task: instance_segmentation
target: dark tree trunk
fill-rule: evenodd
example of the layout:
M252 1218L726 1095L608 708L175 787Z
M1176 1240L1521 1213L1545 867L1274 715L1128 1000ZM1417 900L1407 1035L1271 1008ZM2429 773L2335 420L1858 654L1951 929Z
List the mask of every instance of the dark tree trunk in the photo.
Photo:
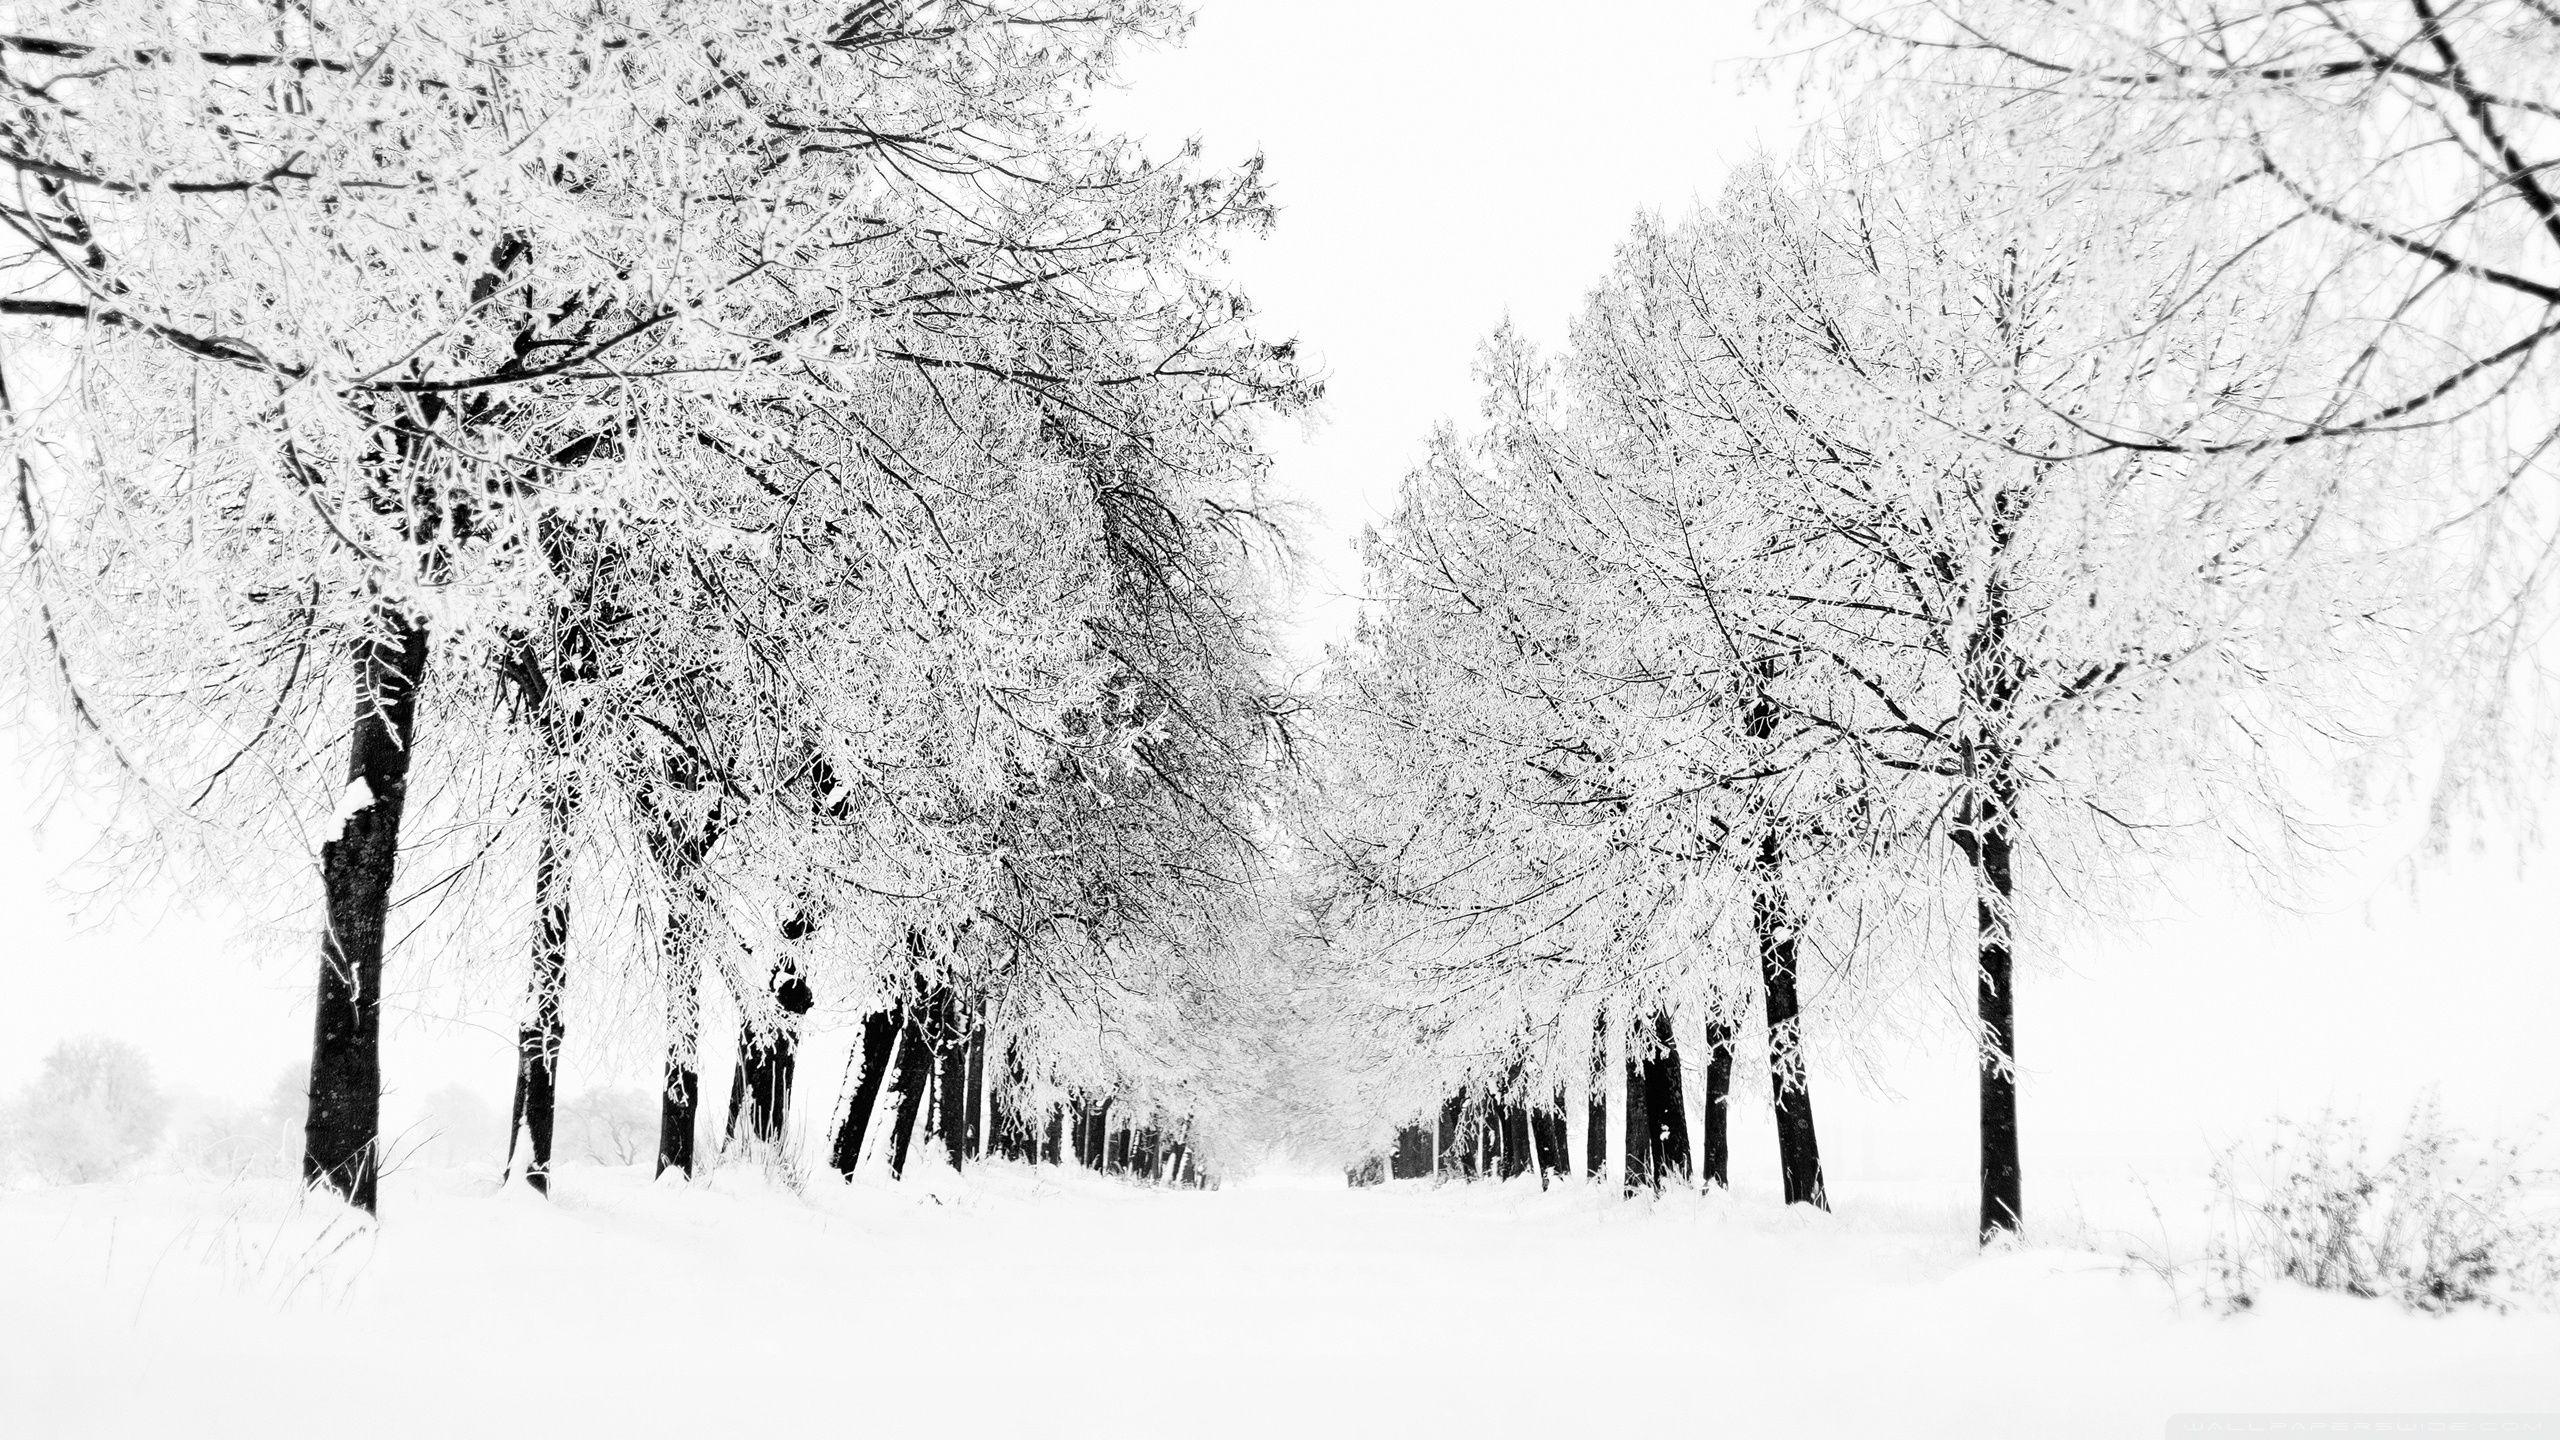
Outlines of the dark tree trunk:
M1088 1145L1088 1165L1099 1172L1107 1172L1109 1165L1110 1116L1115 1103L1114 1098L1106 1096L1091 1115Z
M1563 1173L1568 1167L1564 1158L1566 1135L1562 1117L1562 1101L1559 1096L1555 1105L1534 1107L1528 1113L1530 1140L1533 1151L1532 1163L1537 1167L1542 1183L1548 1175Z
M668 1006L667 1045L663 1069L657 1172L662 1175L672 1168L690 1178L695 1169L695 1142L699 1101L700 962L695 921L688 912L670 916L667 923Z
M1733 1031L1730 1025L1710 1016L1705 1025L1704 1090L1701 1119L1701 1151L1699 1167L1701 1185L1729 1186L1729 1106L1733 1057Z
M1969 786L1960 812L1956 838L1976 871L1980 1189L1979 1234L1984 1243L2022 1228L2023 1210L2014 1020L2014 847L2018 805L2017 772L1998 740L2024 686L2024 665L2010 642L2008 569L2028 491L2011 486L1993 491L1990 507L1990 555L1978 621L1966 638L1964 661L1966 688L1982 719L1963 744L1963 767Z
M538 1193L547 1194L555 1128L558 1068L565 1030L562 1008L571 899L569 874L571 834L580 795L575 774L555 773L542 778L540 812L542 828L535 871L536 929L528 994L529 1019L519 1032L517 1076L509 1139L509 1166L511 1171L520 1134L527 1147L524 1181Z
M757 1039L751 1026L742 1024L723 1126L723 1146L735 1146L739 1138L741 1121L750 1116L750 1094L764 1084L762 1057L758 1053Z
M970 1083L973 1043L953 1025L945 1030L949 1040L940 1060L938 1110L946 1158L955 1172L966 1168L972 1094ZM957 1022L958 1008L955 1004L946 1010L946 1017Z
M1685 1184L1690 1174L1691 1160L1685 1113L1685 1090L1673 1024L1668 1013L1657 1009L1653 1023L1655 1052L1645 1065L1648 1108L1652 1116L1654 1137L1653 1171L1657 1187L1675 1179Z
M898 1036L898 1024L894 1012L882 1011L865 1017L854 1091L834 1141L830 1155L832 1167L849 1178L855 1171L870 1120L884 1086Z
M1828 1209L1802 1048L1797 981L1797 933L1782 892L1780 843L1773 833L1763 838L1754 897L1754 919L1760 953L1769 1042L1773 1100L1780 1151L1782 1187L1786 1203L1805 1203Z
M1061 1163L1061 1149L1066 1119L1064 1105L1052 1104L1043 1143L1041 1159L1052 1166Z
M737 1046L723 1129L723 1146L734 1147L739 1139L741 1121L750 1111L749 1097L763 1082L763 1061L758 1052L758 1042L751 1024L742 1024Z
M415 735L415 704L429 653L426 627L382 606L375 615L382 634L357 642L352 654L356 676L356 708L349 746L347 813L337 835L321 846L324 915L303 1163L305 1185L326 1186L369 1214L378 1208L380 1087L380 1017L385 935Z
M1392 1172L1395 1178L1405 1179L1426 1178L1432 1173L1432 1141L1430 1128L1419 1125L1406 1125L1398 1133Z
M984 1083L985 1073L987 1033L982 1022L971 1026L966 1058L965 1145L970 1158L983 1157L986 1147L986 1117L983 1112L986 1087Z
M1502 1142L1501 1174L1504 1179L1515 1178L1529 1171L1535 1160L1530 1136L1529 1113L1525 1106L1506 1102L1499 1111Z
M1587 1179L1598 1180L1609 1174L1609 1162L1616 1149L1608 1141L1607 1103L1610 1087L1603 1082L1610 1045L1608 1040L1606 1008L1594 1019L1590 1064L1593 1079L1586 1117L1579 1117L1586 1125Z
M1438 1148L1434 1167L1435 1173L1445 1177L1463 1177L1463 1155L1465 1148L1462 1130L1464 1099L1462 1094L1449 1097L1440 1109L1436 1132Z
M1978 902L1978 965L1980 1177L1979 1231L1983 1241L2020 1230L2023 1212L2015 1053L2012 937L2013 847L2005 794L1980 803L1973 830Z
M671 1054L666 1063L663 1079L657 1170L660 1175L673 1168L689 1178L694 1172L695 1134L699 1102L699 1074L692 1064Z
M747 1139L768 1146L780 1144L786 1133L788 1108L796 1064L796 1045L801 1019L814 1005L811 989L792 963L786 959L774 974L772 985L775 1013L768 1018L769 1028L760 1034L752 1023L742 1023L725 1133L727 1143L735 1144L740 1138L742 1121Z
M715 816L688 833L668 817L658 815L647 818L649 846L668 883L670 909L665 921L663 948L667 974L667 1034L662 1087L657 1174L676 1169L689 1178L694 1173L700 1092L699 1066L702 911L710 903L696 871L718 838L722 822Z
M1654 1170L1656 1139L1642 1051L1640 1045L1630 1045L1627 1066L1627 1113L1615 1136L1623 1146L1624 1166L1622 1185L1624 1193L1632 1195L1638 1188L1656 1186L1660 1182Z
M913 1138L936 1068L925 1002L911 1000L905 1007L898 1048L897 1077L899 1100L892 1137L892 1176L902 1179Z
M1025 1073L1015 1044L1008 1041L998 1079L984 1087L989 1145L1001 1157L1025 1164L1036 1159L1037 1138L1031 1118L1020 1108L1019 1097Z

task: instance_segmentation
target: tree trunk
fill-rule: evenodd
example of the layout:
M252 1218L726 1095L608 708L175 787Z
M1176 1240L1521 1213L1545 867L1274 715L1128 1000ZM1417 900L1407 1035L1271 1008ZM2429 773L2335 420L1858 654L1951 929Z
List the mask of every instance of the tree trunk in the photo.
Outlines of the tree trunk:
M378 1208L380 1087L380 1019L385 935L414 741L416 699L428 658L426 627L381 606L375 615L383 633L355 644L356 704L340 830L321 847L324 915L303 1163L305 1185L325 1185L370 1214Z
M1435 1129L1436 1146L1434 1173L1442 1179L1461 1178L1462 1172L1463 1135L1462 1130L1464 1099L1462 1094L1450 1096L1441 1107Z
M1502 1171L1503 1178L1515 1178L1530 1171L1536 1160L1531 1137L1530 1112L1524 1104L1505 1103L1500 1113L1503 1150Z
M1729 1106L1733 1058L1733 1027L1711 1015L1705 1024L1704 1093L1701 1116L1701 1151L1699 1169L1701 1185L1729 1186Z
M1608 1087L1604 1084L1595 1089L1583 1119L1586 1159L1585 1178L1596 1181L1605 1179L1614 1149L1608 1141Z
M559 1062L565 1031L562 1007L570 910L571 833L579 801L579 785L574 773L546 772L541 781L540 819L542 827L535 872L536 923L528 1001L530 1019L519 1031L517 1082L509 1136L509 1167L511 1172L520 1133L526 1142L528 1158L522 1175L535 1192L547 1195L555 1128Z
M1565 1136L1564 1157L1565 1172L1579 1180L1594 1174L1588 1116L1593 1104L1593 1087L1591 1082L1593 1026L1583 1022L1584 1009L1578 1002L1568 1007L1563 1018L1563 1039L1570 1048L1579 1037L1579 1054L1568 1052L1560 1129Z
M902 1179L918 1120L936 1068L926 1015L927 1003L911 999L904 1007L898 1046L897 1080L899 1100L892 1137L892 1177Z
M2000 1233L2017 1233L2023 1220L2022 1183L2015 1060L2012 932L2013 899L2012 844L2006 795L1996 795L1981 804L1974 822L1974 858L1977 871L1980 1173L1979 1235L1986 1243Z
M1782 1186L1786 1203L1805 1203L1828 1209L1802 1048L1796 977L1797 931L1787 909L1780 879L1781 851L1774 832L1763 839L1754 894L1754 919L1760 953L1768 1032L1773 1101L1780 1151Z
M1433 1160L1431 1130L1421 1125L1409 1125L1399 1128L1391 1173L1395 1179L1428 1178L1432 1172Z
M700 1093L699 1071L702 916L710 901L696 871L719 837L721 822L716 814L690 833L664 815L651 815L646 819L649 846L668 884L669 911L665 920L663 952L667 973L667 1033L662 1089L657 1174L676 1169L689 1178L694 1174Z
M967 1155L973 1159L984 1157L987 1144L986 1123L988 1072L986 1061L987 1031L982 1020L971 1027L966 1059L966 1082L967 1088L965 1133Z
M1021 1109L1020 1096L1025 1077L1016 1042L1008 1041L1001 1067L990 1065L982 1092L990 1147L1003 1157L1023 1164L1035 1160L1037 1139L1031 1118Z
M1644 1151L1638 1146L1645 1129L1633 1109L1642 1096L1641 1086L1629 1084L1632 1077L1626 1018L1622 1004L1613 1003L1604 1010L1605 1044L1605 1085L1609 1119L1605 1128L1611 1160L1608 1167L1623 1194L1630 1194L1646 1180L1643 1174Z
M894 1012L882 1011L865 1016L854 1091L830 1151L832 1167L850 1179L859 1163L863 1141L885 1080L898 1037L898 1026Z
M1061 1163L1061 1150L1066 1119L1065 1107L1061 1104L1053 1104L1048 1120L1041 1159L1052 1166Z
M1980 713L1963 744L1964 770L1969 784L1959 816L1958 839L1976 871L1980 1209L1979 1236L1984 1243L2021 1229L2023 1214L2014 1017L2014 908L2013 853L2018 795L2015 769L1997 739L2024 686L2023 662L2010 644L2008 569L2028 491L2001 487L1990 496L1991 549L1978 622L1965 639L1964 667L1967 696Z
M695 1169L695 1142L699 1101L700 963L694 918L687 912L670 916L666 928L668 981L667 1044L663 1069L657 1174L674 1169L690 1179Z
M946 1027L947 1045L940 1059L938 1108L946 1159L955 1172L963 1170L968 1160L971 1100L970 1069L974 1046L971 1038L958 1030L959 1009L956 1004L945 1007L945 1017L954 1023Z
M1614 1135L1622 1144L1625 1158L1622 1177L1624 1194L1659 1185L1655 1167L1658 1146L1646 1062L1637 1056L1635 1043L1628 1043L1623 1052L1630 1056L1619 1069L1625 1102L1623 1124L1615 1128Z
M794 965L786 958L771 980L775 1010L762 1034L750 1021L742 1021L738 1056L729 1103L725 1139L730 1145L739 1141L742 1124L747 1139L768 1147L782 1144L786 1135L788 1108L796 1064L796 1045L801 1019L813 1006L813 993Z
M1682 1067L1671 1017L1666 1011L1656 1010L1653 1019L1654 1050L1645 1063L1648 1110L1654 1138L1652 1169L1657 1187L1675 1180L1685 1184L1691 1171Z

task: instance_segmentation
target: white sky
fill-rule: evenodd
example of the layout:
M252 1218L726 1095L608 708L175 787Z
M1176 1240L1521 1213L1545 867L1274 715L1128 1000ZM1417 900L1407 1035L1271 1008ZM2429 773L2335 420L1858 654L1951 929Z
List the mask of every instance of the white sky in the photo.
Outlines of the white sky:
M1676 209L1714 189L1732 162L1793 132L1789 96L1746 84L1733 63L1759 52L1749 0L1554 4L1207 0L1188 48L1143 56L1108 112L1165 141L1197 133L1214 161L1264 151L1283 214L1277 236L1239 248L1235 271L1276 332L1300 335L1330 378L1330 398L1307 434L1280 436L1280 482L1314 507L1313 577L1299 636L1309 650L1349 621L1353 537L1383 513L1433 423L1470 417L1473 347L1507 313L1536 338L1555 340L1639 208ZM2191 897L2162 896L2159 924L2099 938L2021 984L2020 1022L2031 1188L2040 1158L2197 1160L2204 1140L2246 1127L2275 1107L2367 1102L2391 1109L2438 1080L2451 1107L2482 1124L2514 1124L2560 1108L2560 1069L2544 1059L2559 1008L2560 867L2457 863L2429 883L2423 904L2387 895L2363 913L2395 855L2381 844L2324 887L2323 915L2299 918L2234 900L2200 880ZM48 1046L77 1032L117 1033L146 1047L168 1081L248 1100L306 1046L312 943L233 938L219 916L74 924L75 903L49 884L71 856L32 844L29 794L12 760L0 763L0 1093L22 1084ZM1834 1168L1963 1175L1971 1162L1969 1056L1943 1043L1888 1060L1879 1087L1817 1073L1817 1108ZM514 1019L502 1006L425 994L394 1018L388 1047L394 1102L460 1081L504 1104ZM1735 1139L1744 1166L1767 1161L1766 1120L1750 1118ZM574 1015L570 1087L581 1083Z
M1261 151L1282 219L1272 238L1238 247L1235 271L1274 334L1299 336L1330 385L1315 430L1276 437L1282 485L1317 508L1303 638L1312 647L1349 624L1359 529L1382 516L1435 421L1474 416L1470 369L1477 342L1507 315L1541 341L1556 341L1640 209L1676 209L1715 189L1732 163L1792 136L1790 100L1739 73L1762 45L1749 20L1759 0L1609 0L1569 8L1513 3L1351 3L1347 0L1207 0L1185 47L1141 55L1105 113L1167 144L1197 135L1211 161L1234 162Z

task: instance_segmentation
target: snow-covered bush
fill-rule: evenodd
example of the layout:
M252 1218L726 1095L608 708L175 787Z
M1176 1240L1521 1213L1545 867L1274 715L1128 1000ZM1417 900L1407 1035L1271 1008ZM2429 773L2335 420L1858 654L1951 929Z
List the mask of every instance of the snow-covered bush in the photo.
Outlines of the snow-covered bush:
M0 1149L18 1166L51 1183L86 1183L114 1177L151 1152L167 1122L168 1106L141 1051L127 1042L95 1036L66 1041L47 1055L41 1074L0 1117Z
M199 1104L181 1111L165 1149L165 1158L180 1170L219 1177L233 1177L281 1173L288 1167L278 1131L260 1110L236 1105Z
M383 1174L405 1166L498 1168L506 1153L508 1136L507 1113L470 1086L450 1084L428 1093L419 1104L414 1122L393 1136Z
M175 1107L169 1139L163 1147L163 1156L174 1168L224 1178L289 1174L297 1167L307 1098L307 1063L296 1063L278 1073L261 1104L240 1105L202 1099Z
M652 1159L655 1153L659 1115L655 1096L639 1090L615 1089L587 1092L560 1105L560 1146L565 1155L604 1165L632 1165Z
M2432 1097L2416 1106L2396 1147L2378 1159L2360 1121L2328 1112L2306 1124L2281 1126L2275 1138L2254 1151L2228 1151L2213 1172L2217 1200L2231 1221L2214 1239L2208 1259L2222 1296L2233 1309L2246 1308L2270 1280L2290 1280L2318 1289L2389 1299L2415 1310L2440 1314L2468 1306L2499 1310L2560 1299L2560 1218L2533 1197L2523 1145L2511 1140L2474 1138L2445 1123Z

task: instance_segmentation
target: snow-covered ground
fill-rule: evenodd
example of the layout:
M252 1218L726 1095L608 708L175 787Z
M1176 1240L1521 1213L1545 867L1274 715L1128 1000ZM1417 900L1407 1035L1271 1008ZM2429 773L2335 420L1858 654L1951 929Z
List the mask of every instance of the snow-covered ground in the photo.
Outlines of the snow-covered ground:
M1587 1191L1263 1181L1216 1193L1143 1191L1082 1175L991 1165L927 1185L784 1188L737 1166L693 1187L649 1185L637 1172L570 1168L551 1204L455 1172L393 1177L379 1228L269 1182L150 1181L0 1196L0 1436L926 1435L1669 1435L2159 1437L2172 1414L2222 1411L2560 1411L2560 1317L2417 1318L2372 1302L2284 1292L2237 1318L2178 1303L2160 1279L2094 1252L2055 1247L1977 1258L1959 1205L1850 1191L1835 1216L1782 1212L1757 1195L1621 1204Z

